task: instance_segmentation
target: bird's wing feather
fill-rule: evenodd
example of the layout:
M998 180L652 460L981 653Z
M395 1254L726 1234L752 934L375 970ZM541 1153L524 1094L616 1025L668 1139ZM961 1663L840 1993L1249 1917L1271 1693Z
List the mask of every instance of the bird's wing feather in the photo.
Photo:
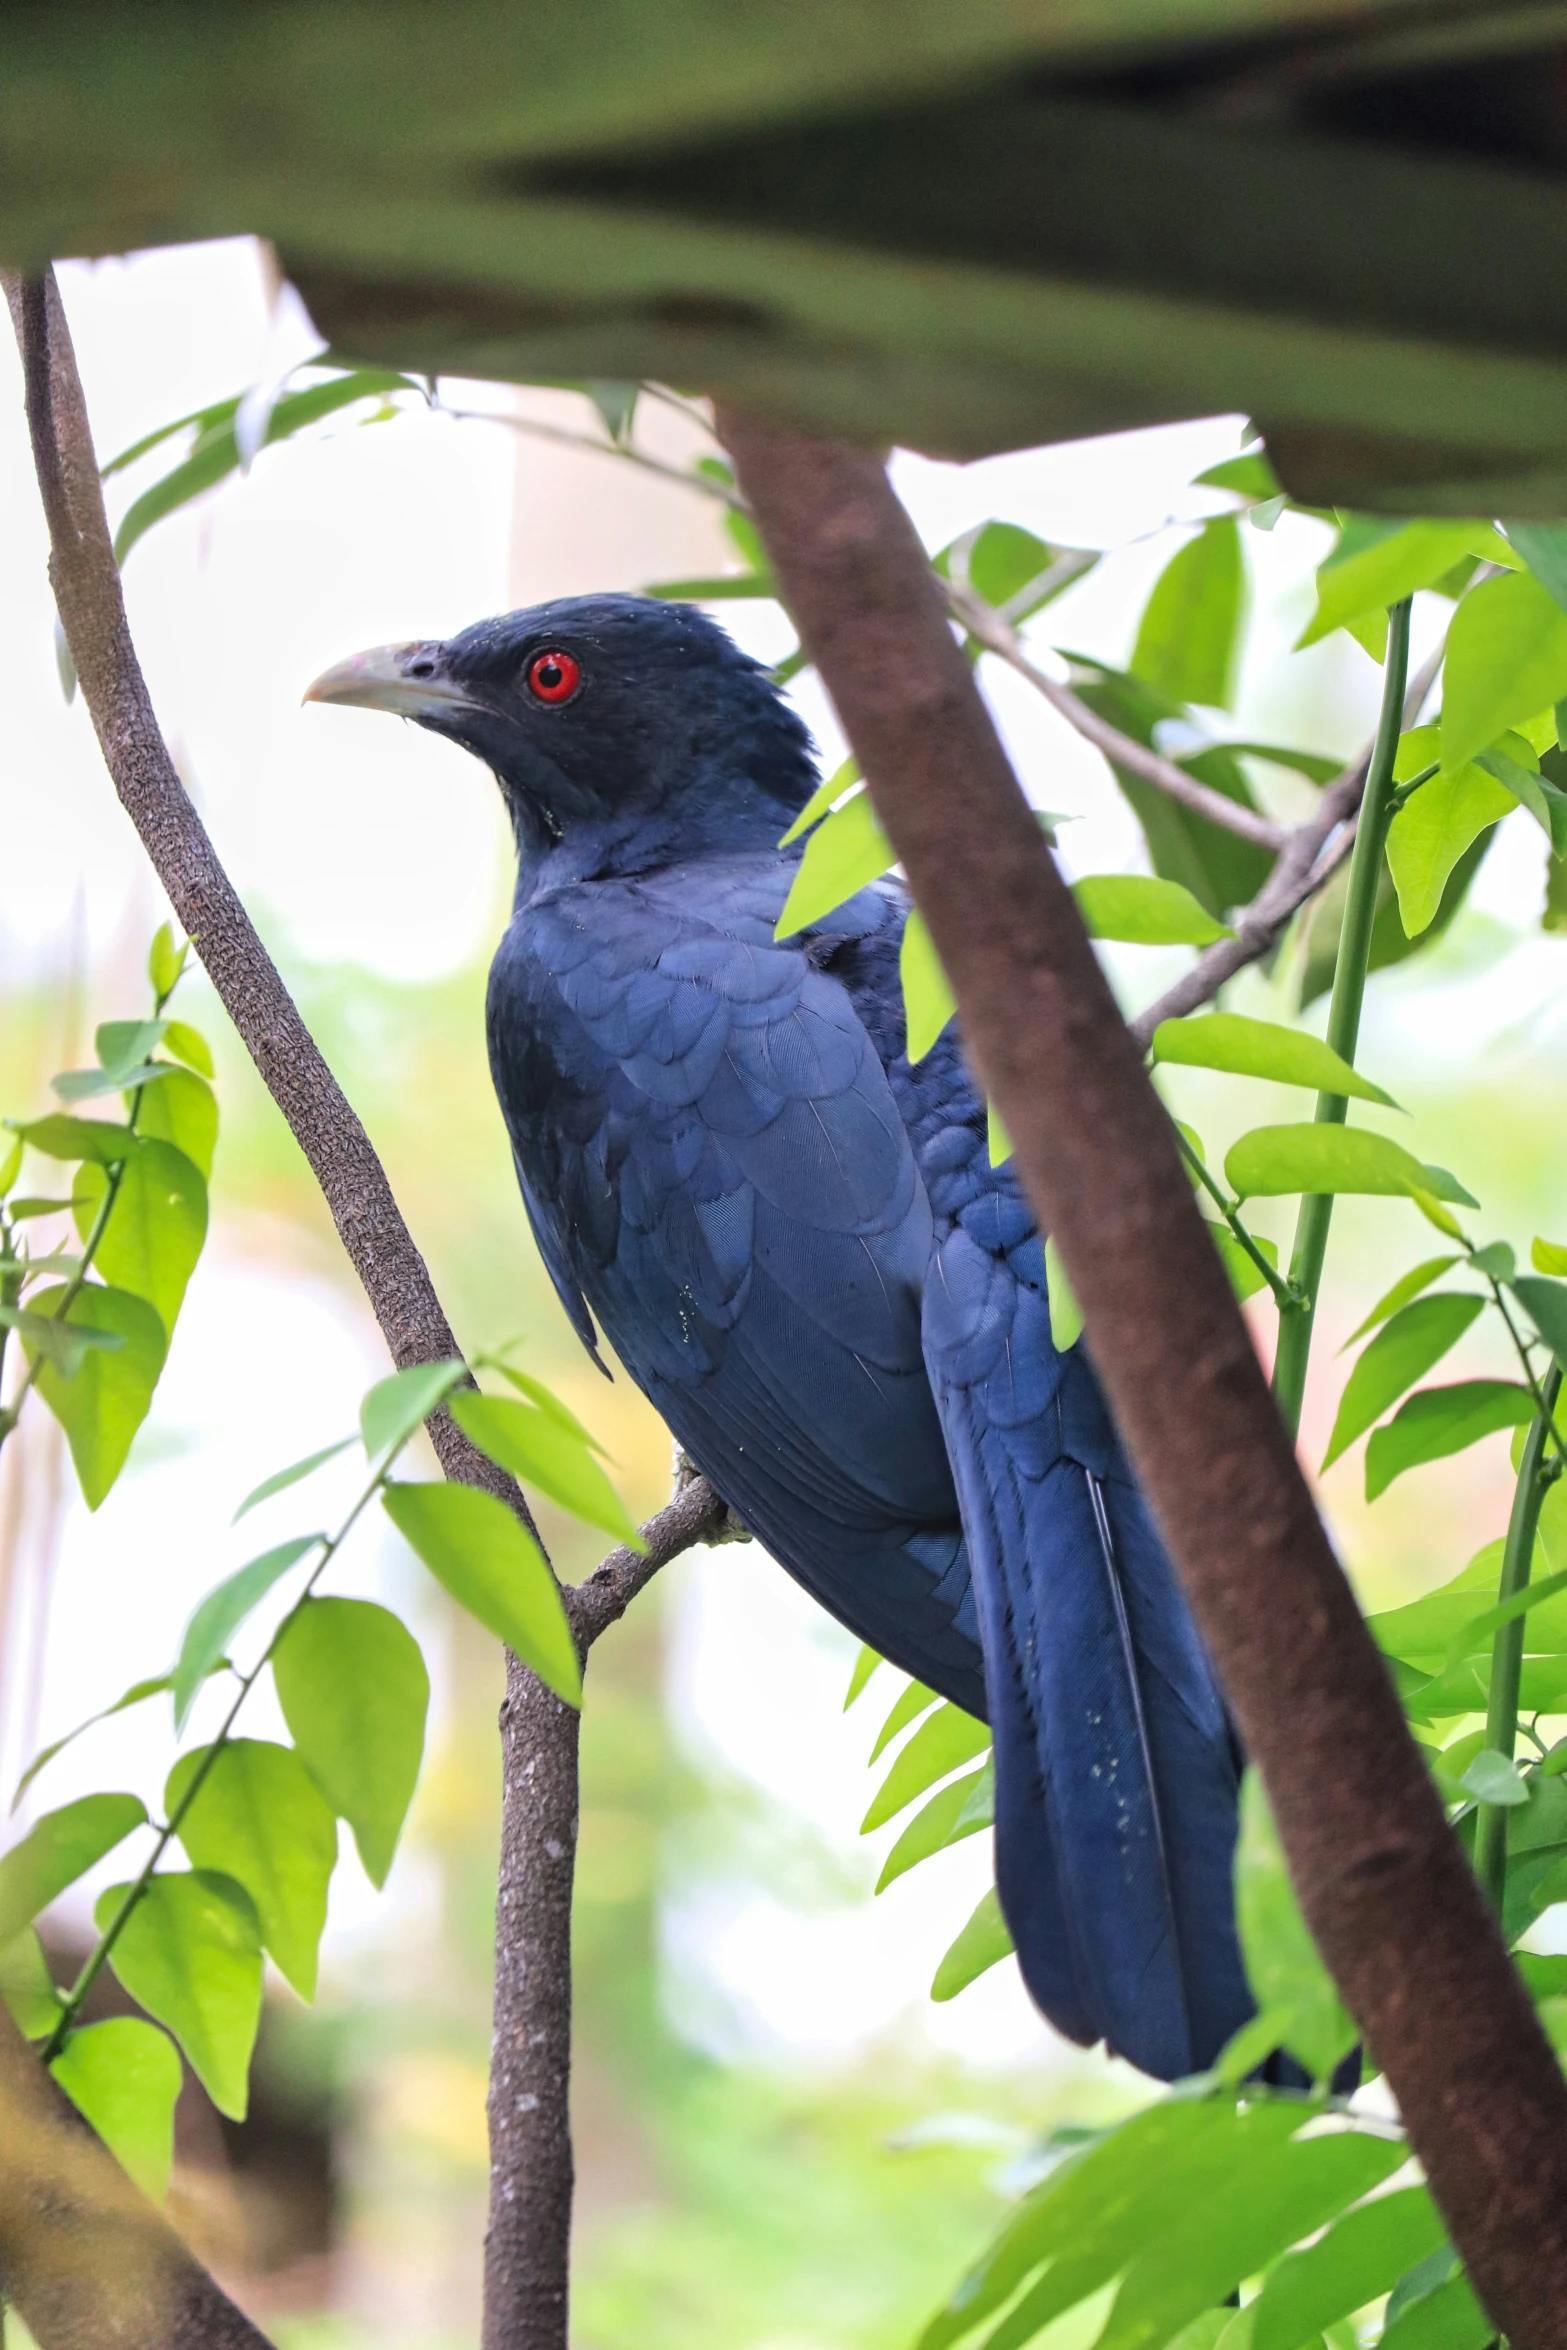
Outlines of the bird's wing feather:
M557 892L522 909L495 963L489 1029L495 1078L543 1251L563 1295L584 1298L613 1348L693 1457L777 1557L865 1640L959 1702L983 1711L983 1684L956 1502L923 1357L919 1305L932 1242L928 1204L884 1069L842 986L800 944L775 945L771 931L787 876L775 860L704 861L699 868Z

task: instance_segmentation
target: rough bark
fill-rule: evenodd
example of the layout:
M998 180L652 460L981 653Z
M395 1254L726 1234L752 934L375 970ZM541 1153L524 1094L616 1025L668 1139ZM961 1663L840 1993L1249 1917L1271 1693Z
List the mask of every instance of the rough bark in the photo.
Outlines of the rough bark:
M43 2350L268 2350L267 2340L233 2304L121 2170L41 2067L4 2006L0 2003L0 2293L20 2310Z
M114 786L230 1018L311 1166L397 1366L456 1357L455 1337L372 1144L319 1050L230 880L167 752L130 634L79 374L53 273L39 279L4 278L24 365L28 420L51 544L50 578L81 688ZM568 2102L570 2063L570 1901L576 1830L578 1717L511 1657L503 1727L503 1862L495 1996L491 2246L487 2266L485 2341L512 2350L565 2350L572 2171ZM701 1484L686 1491L646 1529L648 1555L617 1551L565 1602L584 1652L658 1568L722 1519L723 1503ZM486 1459L443 1411L429 1428L444 1473L495 1493L536 1532L517 1484ZM44 2350L74 2350L89 2337L65 2328L51 2299L30 2307L0 2207L0 2272ZM102 2271L84 2271L84 2309L106 2288ZM117 2342L109 2309L97 2308L98 2340ZM201 2339L227 2350L230 2335L179 2335L179 2350ZM189 2282L188 2322L207 2305ZM188 2281L204 2274L187 2259Z
M1567 2085L1407 1732L1396 1696L1320 1523L1140 1060L953 636L939 589L878 459L730 414L719 423L804 641L826 682L955 989L974 1063L1005 1118L1029 1195L1060 1249L1102 1378L1251 1751L1263 1770L1297 1890L1320 1947L1389 2082L1479 2295L1518 2350L1554 2350L1567 2339Z

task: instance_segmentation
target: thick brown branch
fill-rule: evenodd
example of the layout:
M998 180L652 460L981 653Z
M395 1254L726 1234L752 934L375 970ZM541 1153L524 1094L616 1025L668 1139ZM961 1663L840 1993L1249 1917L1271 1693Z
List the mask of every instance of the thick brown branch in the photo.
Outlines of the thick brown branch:
M267 2341L200 2266L58 2091L0 2002L0 2299L15 2304L44 2350L268 2350Z
M1077 694L1034 664L1018 632L980 598L954 585L945 586L949 607L972 637L1009 664L1085 738L1111 762L1129 770L1190 811L1248 841L1277 853L1286 849L1292 838L1289 829L1202 783L1156 751L1126 735L1095 713Z
M397 1365L452 1358L459 1351L431 1280L363 1126L336 1082L230 881L171 761L130 636L82 389L54 277L6 283L24 363L29 428L51 542L50 578L85 700L116 790L233 1023L310 1164ZM577 1718L512 1657L503 1720L503 1850L494 2025L492 2211L484 2339L512 2350L565 2350L572 2169L567 2103L570 2068L570 1902L577 1813ZM722 1507L705 1487L686 1491L647 1528L648 1557L618 1551L566 1601L583 1652L659 1567L700 1535ZM441 1413L430 1429L445 1474L493 1492L532 1526L521 1491ZM35 2312L14 2289L43 2350L73 2350L85 2336L57 2329L51 2307ZM0 2212L0 2267L10 2276L18 2264ZM98 2308L96 2341L115 2342L113 2313Z
M875 458L730 414L720 425L805 643L823 675L958 996L968 1048L1008 1124L1029 1196L1060 1249L1109 1396L1273 1804L1296 1886L1318 1943L1395 2094L1434 2191L1486 2308L1519 2350L1553 2350L1567 2338L1567 2085L1407 1731L1396 1696L1323 1530L1136 1050L984 707L915 534Z

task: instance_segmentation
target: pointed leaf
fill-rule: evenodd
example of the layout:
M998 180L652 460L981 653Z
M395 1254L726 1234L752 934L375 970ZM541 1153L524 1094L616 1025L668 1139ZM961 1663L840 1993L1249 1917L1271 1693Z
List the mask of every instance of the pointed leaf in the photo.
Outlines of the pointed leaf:
M186 1288L205 1241L208 1220L207 1187L197 1167L171 1144L145 1139L121 1169L118 1187L95 1257L96 1268L109 1284L144 1300L155 1309L166 1333L172 1334ZM91 1233L110 1178L90 1162L79 1167L73 1188L74 1221L84 1242Z
M777 939L784 940L822 918L891 868L896 859L867 792L863 790L843 807L828 815L810 835L774 932Z
M81 1289L70 1306L67 1322L114 1334L124 1342L113 1352L92 1348L70 1379L46 1361L38 1376L38 1392L64 1429L87 1507L96 1511L120 1473L134 1437L148 1411L168 1347L162 1320L152 1306L125 1291L91 1284ZM38 1312L56 1312L67 1294L64 1287L40 1294L32 1302Z
M118 1164L134 1152L138 1139L128 1126L110 1120L82 1120L58 1112L21 1125L16 1130L24 1141L47 1156L66 1161L91 1160L106 1166Z
M237 1523L255 1507L308 1477L327 1462L341 1454L355 1441L350 1437L341 1440L266 1478L246 1496L234 1514L233 1523Z
M27 1835L0 1859L0 1945L6 1944L148 1817L140 1798L128 1793L105 1793L86 1796L39 1818Z
M1089 936L1101 939L1153 945L1191 944L1200 946L1235 934L1206 911L1189 890L1172 881L1133 875L1087 876L1071 886Z
M163 1675L132 1684L117 1700L38 1752L29 1763L19 1780L12 1804L13 1811L24 1792L41 1771L62 1751L93 1726L172 1688L173 1675Z
M150 946L147 961L147 974L156 996L162 1002L172 994L182 975L189 949L188 943L176 946L172 924L164 922L155 934ZM104 479L117 468L112 464L102 470ZM118 462L129 462L129 456L144 453L140 448Z
M1241 1137L1226 1156L1225 1171L1231 1188L1239 1198L1315 1193L1409 1196L1418 1188L1439 1198L1451 1196L1452 1178L1420 1162L1390 1138L1359 1127L1312 1123L1259 1128Z
M1426 1374L1473 1324L1486 1301L1473 1294L1447 1294L1418 1300L1396 1313L1363 1351L1346 1385L1322 1466L1324 1470L1395 1401Z
M1500 1380L1474 1380L1415 1392L1389 1424L1373 1432L1366 1454L1366 1498L1373 1501L1407 1469L1458 1452L1502 1428L1525 1425L1534 1415L1533 1399L1524 1387Z
M456 1358L436 1363L415 1365L392 1375L367 1391L360 1407L361 1433L367 1457L397 1450L468 1374L465 1362Z
M916 1065L932 1048L956 1011L956 1003L922 914L912 907L907 918L900 950L900 969L905 1017L907 1059Z
M367 1874L377 1886L384 1884L420 1770L429 1693L428 1675L416 1641L395 1615L371 1602L333 1598L307 1600L286 1626L273 1655L273 1674L284 1716L299 1753L328 1803L350 1825Z
M467 1485L449 1484L391 1484L381 1495L388 1515L424 1563L456 1600L499 1637L569 1705L581 1705L581 1668L558 1587L538 1547L512 1511L493 1496Z
M1404 1275L1381 1297L1362 1323L1345 1342L1345 1347L1353 1344L1415 1297L1434 1280L1463 1260L1456 1255L1448 1254L1423 1261Z
M937 1702L936 1692L912 1680L901 1693L880 1728L868 1759L869 1764L874 1764L888 1745L912 1722Z
M1393 817L1387 833L1386 855L1398 897L1400 916L1406 936L1417 937L1430 926L1439 911L1450 875L1480 833L1511 812L1517 802L1505 786L1472 762L1425 782Z
M1486 560L1508 562L1511 553L1496 532L1483 523L1439 520L1405 523L1389 518L1352 515L1346 519L1338 544L1317 572L1318 609L1298 642L1303 647L1367 614L1381 613L1404 597L1434 583L1466 554L1483 554Z
M1540 1335L1560 1362L1567 1362L1567 1284L1537 1275L1523 1275L1512 1279L1511 1286L1528 1313Z
M546 1384L512 1367L497 1357L482 1355L475 1358L477 1366L493 1368L520 1393L572 1433L583 1446L607 1460L611 1457L601 1443Z
M224 1872L242 1884L255 1905L262 1942L292 1986L308 2001L315 1996L319 1943L326 1919L329 1881L337 1860L337 1820L295 1751L267 1741L230 1739L218 1749L179 1825L179 1837L194 1867ZM201 1747L181 1757L170 1774L164 1797L171 1820L212 1749Z
M1484 2350L1496 2340L1495 2328L1479 2304L1465 2276L1459 2273L1399 2314L1382 2333L1380 2350Z
M575 1432L550 1413L525 1403L468 1392L453 1397L450 1408L453 1419L485 1455L586 1523L599 1528L638 1552L646 1548L631 1516L595 1458Z
M858 762L851 756L819 785L806 804L780 838L777 845L781 849L790 845L824 818L836 802L861 778Z
M175 2046L163 2031L137 2017L117 2017L73 2030L50 2067L51 2074L136 2185L154 2204L162 2204L168 2194L174 2154L174 2109L183 2084L183 2070Z
M989 1727L950 1703L943 1703L937 1712L924 1722L898 1754L863 1820L860 1833L867 1833L889 1820L941 1778L986 1750L992 1741Z
M1528 572L1484 580L1463 598L1454 615L1447 640L1441 742L1443 767L1449 772L1462 767L1506 731L1567 695L1567 614Z
M189 1023L177 1019L163 1023L165 1031L164 1041L166 1049L204 1079L211 1080L215 1073L211 1048L202 1033Z
M264 1597L287 1571L326 1539L321 1533L293 1539L247 1563L208 1593L193 1612L183 1636L179 1656L171 1682L174 1696L176 1732L183 1732L198 1691L226 1653L231 1638Z
M980 1975L1012 1953L1014 1945L1002 1915L994 1887L984 1895L973 1914L942 1959L932 1983L930 1995L934 2002L950 2001Z
M1234 1014L1210 1013L1203 1016L1166 1020L1156 1030L1151 1044L1154 1061L1218 1069L1392 1106L1392 1097L1361 1075L1326 1043L1299 1030Z
M984 1779L983 1771L976 1771L939 1790L898 1837L884 1863L874 1890L878 1894L912 1867L991 1823L981 1816L965 1816Z
M110 1956L111 1967L133 1999L174 2034L219 2111L238 2121L247 2111L249 2063L262 2008L262 1959L256 1910L244 1888L225 1874L205 1870L155 1875L127 1919ZM112 1924L130 1887L112 1887L97 1903L95 1921L101 1934Z
M1260 1775L1253 1768L1246 1771L1241 1797L1241 1825L1235 1865L1237 1915L1246 1974L1261 2009L1286 2017L1285 2043L1318 2082L1326 2084L1357 2036L1299 1910Z
M879 1654L867 1644L861 1644L852 1671L843 1706L845 1712L853 1706L875 1672L884 1661Z
M1178 551L1157 580L1144 611L1130 663L1131 671L1177 702L1230 706L1246 593L1246 579L1237 520L1232 514L1212 519Z
M1083 1329L1083 1317L1052 1235L1045 1242L1045 1265L1047 1294L1052 1342L1059 1352L1065 1353L1075 1344Z
M1255 2308L1251 2350L1313 2350L1323 2329L1349 2316L1390 2290L1404 2272L1443 2243L1446 2230L1426 2188L1419 2185L1400 2189L1350 2210L1307 2250L1288 2253L1268 2277Z
M1567 1248L1536 1236L1531 1245L1531 1261L1536 1271L1542 1274L1559 1276L1567 1275Z

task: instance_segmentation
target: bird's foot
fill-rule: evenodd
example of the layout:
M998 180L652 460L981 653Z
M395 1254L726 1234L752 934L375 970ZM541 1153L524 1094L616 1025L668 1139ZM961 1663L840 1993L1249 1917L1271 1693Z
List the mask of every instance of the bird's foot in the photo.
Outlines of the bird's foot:
M732 1508L725 1504L724 1513L712 1531L700 1538L709 1546L732 1542L748 1541L753 1538L750 1531ZM704 1474L680 1445L675 1444L673 1467L675 1494L679 1495Z

